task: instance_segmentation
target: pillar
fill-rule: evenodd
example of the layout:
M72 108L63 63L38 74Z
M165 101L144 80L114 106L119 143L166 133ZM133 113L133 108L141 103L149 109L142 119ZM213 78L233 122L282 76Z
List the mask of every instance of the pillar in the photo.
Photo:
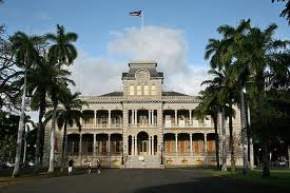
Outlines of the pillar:
M178 153L178 134L176 132L175 137L175 151L177 155Z
M134 122L133 110L128 110L132 113L131 114L130 120L131 118L130 122L130 126L132 126Z
M96 129L97 125L97 110L94 110L94 126Z
M151 126L152 125L151 118L151 110L148 110L148 125Z
M93 134L93 155L96 156L96 134Z
M178 123L177 120L177 110L175 110L175 125L176 127Z
M137 146L137 136L134 136L134 155L138 155Z
M82 134L80 134L80 138L79 147L79 157L81 157L82 153Z
M192 126L192 110L189 110L189 126Z
M157 123L157 120L154 115L155 110L152 110L152 115L153 123L154 127Z
M204 153L207 154L207 134L205 132L204 137Z
M152 155L155 155L154 148L154 136L151 136L151 149Z
M193 155L193 151L192 140L192 133L190 133L190 155Z
M152 148L151 150L152 145L151 147L152 141L151 143L152 137L150 135L148 141L149 139L149 146L148 151L149 149L149 155L152 155Z
M108 123L107 127L110 128L111 128L111 110L108 110Z
M131 136L131 155L134 155L134 138L135 137Z
M108 138L107 149L107 153L110 154L111 152L111 136L112 135L108 134Z
M122 137L122 142L123 140L122 144L123 148L122 149L123 153L123 157L128 155L128 146L129 148L128 143L128 136L123 134Z
M134 112L135 110L134 117L135 121L135 125L136 127L138 123L137 116L137 112L138 112L135 108Z

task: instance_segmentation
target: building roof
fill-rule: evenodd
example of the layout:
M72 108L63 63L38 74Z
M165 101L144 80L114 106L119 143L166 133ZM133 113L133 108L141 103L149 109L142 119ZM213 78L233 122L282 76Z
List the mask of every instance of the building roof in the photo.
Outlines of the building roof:
M141 70L139 69L144 69L148 70L150 74L150 78L152 78L163 79L164 77L163 73L156 70L157 64L156 62L132 62L128 64L129 66L129 72L126 72L122 73L122 79L135 79L135 75L136 71Z
M102 95L99 96L101 97L108 97L119 96L123 96L123 92L118 91L114 91L114 92L107 93Z
M162 96L190 96L182 93L181 93L173 91L163 91L162 94Z
M122 73L122 79L134 79L135 77L135 71L136 73L137 69L131 69L130 68L129 73ZM158 72L154 69L149 69L150 77L153 78L163 78L164 76L162 72Z
M173 91L163 91L162 94L162 96L190 96L182 93L181 93ZM101 97L112 97L119 96L123 96L123 92L119 91L116 91L108 93L101 95L99 96Z

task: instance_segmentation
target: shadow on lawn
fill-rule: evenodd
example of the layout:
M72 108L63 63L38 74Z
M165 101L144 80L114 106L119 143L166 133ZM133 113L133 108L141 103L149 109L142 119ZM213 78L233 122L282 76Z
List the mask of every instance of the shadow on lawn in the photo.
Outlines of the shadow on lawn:
M133 193L290 193L290 190L286 190L279 187L267 185L252 183L254 182L249 182L221 177L206 177L204 178L196 178L191 182L186 182L173 184L169 184L157 186L143 188L136 191Z

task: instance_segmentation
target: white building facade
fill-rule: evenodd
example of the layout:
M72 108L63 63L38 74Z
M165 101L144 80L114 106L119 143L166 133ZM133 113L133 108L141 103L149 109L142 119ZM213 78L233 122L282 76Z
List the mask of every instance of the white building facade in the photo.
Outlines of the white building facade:
M151 62L134 62L129 64L129 71L122 74L123 91L117 92L113 92L99 96L84 96L80 98L88 103L82 110L87 119L81 120L82 127L80 132L76 126L68 128L68 147L69 159L73 159L76 166L85 167L91 163L96 164L96 159L100 159L103 167L126 168L154 168L215 165L216 161L215 133L213 123L209 115L203 120L198 120L194 115L194 110L198 104L198 98L196 97L172 91L164 91L162 86L164 78L163 73L157 71L157 63ZM233 121L235 141L236 145L237 153L236 159L237 165L241 165L240 146L240 130L239 111L237 110L236 115ZM62 130L58 130L56 140L56 161L59 161L59 155L62 148ZM49 149L49 129L46 129L45 142L45 160L47 160Z

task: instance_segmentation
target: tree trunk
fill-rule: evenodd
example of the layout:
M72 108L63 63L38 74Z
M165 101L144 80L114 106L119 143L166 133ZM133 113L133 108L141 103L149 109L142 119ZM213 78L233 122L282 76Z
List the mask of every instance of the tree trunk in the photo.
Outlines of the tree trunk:
M249 103L247 102L247 130L248 142L248 146L249 166L252 171L254 168L254 150L252 133L251 122L251 117Z
M230 112L229 121L229 135L230 133L229 145L231 153L231 172L235 172L236 169L235 164L235 154L234 145L233 130L233 125L232 116ZM232 109L232 105L230 101L229 106L231 111Z
M58 103L54 103L53 112L51 128L50 135L50 147L49 164L48 173L53 173L54 171L54 159L55 143L55 136L56 120L57 104Z
M216 156L216 165L218 171L220 168L219 152L219 136L217 126L218 128L217 123L217 116L213 116L214 129L215 133L215 140Z
M61 167L62 172L63 172L66 166L67 160L67 145L68 141L67 130L67 125L65 122L64 126L63 135L62 150L62 169Z
M245 102L244 94L242 88L240 91L240 111L241 129L241 137L242 147L243 165L243 174L246 175L248 174L249 163L248 158L248 145L247 134L246 119Z
M43 91L42 95L40 97L39 115L39 117L37 131L36 145L35 162L35 172L38 172L41 166L40 161L42 145L42 134L44 129L43 120L42 120L44 116L45 112L46 105L45 98L45 91Z
M290 169L290 144L288 144L288 165Z
M267 177L270 176L270 165L269 154L267 140L265 140L265 142L263 144L263 168L262 175L263 177Z
M222 162L221 169L223 171L227 171L227 149L226 136L225 121L225 112L223 107L222 110L222 111L217 114L219 114L218 118L220 133L221 133L220 138L220 146Z
M25 118L25 99L26 95L27 77L27 73L25 68L24 80L23 93L21 103L21 112L19 122L18 132L17 137L17 143L15 159L15 164L14 169L12 175L12 177L15 177L19 175L19 171L21 159L22 141L23 136L23 132L25 123L24 124Z

